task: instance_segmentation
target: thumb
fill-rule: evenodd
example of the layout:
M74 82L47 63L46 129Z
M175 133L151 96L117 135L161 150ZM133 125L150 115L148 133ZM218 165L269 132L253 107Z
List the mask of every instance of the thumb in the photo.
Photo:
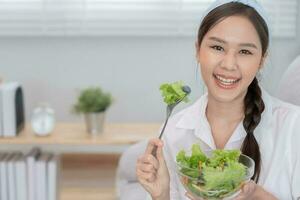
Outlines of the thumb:
M163 145L164 147L163 141L161 146L158 146L157 151L157 158L159 162L160 166L166 167L166 165L163 153Z
M160 139L156 138L149 140L148 144L145 151L146 154L151 154L153 149L157 147L162 146L162 141Z
M250 194L254 192L256 187L256 183L252 180L249 181L249 182L245 184L242 188L242 193L249 195Z

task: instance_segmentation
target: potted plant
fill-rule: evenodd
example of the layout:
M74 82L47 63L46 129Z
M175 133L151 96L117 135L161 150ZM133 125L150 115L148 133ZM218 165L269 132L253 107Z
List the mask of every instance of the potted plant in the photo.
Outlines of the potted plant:
M86 126L89 133L95 134L103 132L104 124L105 111L108 109L112 102L112 99L111 94L103 92L101 88L99 87L88 87L90 88L83 89L80 94L75 105L74 104L73 108L76 113L83 113L84 115Z

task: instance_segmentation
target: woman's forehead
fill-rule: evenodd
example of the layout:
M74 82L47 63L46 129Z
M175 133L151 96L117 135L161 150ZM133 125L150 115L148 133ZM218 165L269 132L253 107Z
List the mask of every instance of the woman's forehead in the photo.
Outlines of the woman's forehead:
M260 47L260 43L259 36L254 26L250 20L245 17L241 16L230 16L223 19L215 25L209 30L205 36L206 39L209 39L213 37L215 38L219 38L228 43L236 44L245 43L254 43L255 45Z

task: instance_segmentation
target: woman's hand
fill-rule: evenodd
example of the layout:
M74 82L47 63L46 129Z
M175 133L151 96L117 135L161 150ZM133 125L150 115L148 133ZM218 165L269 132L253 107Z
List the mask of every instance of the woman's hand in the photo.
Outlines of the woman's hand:
M186 192L185 195L187 197L192 200L196 200L195 199L190 193ZM202 200L202 199L201 198L201 200Z
M142 156L140 156L137 162L136 169L136 174L138 180L145 189L149 192L153 199L157 200L164 199L162 200L170 199L169 193L170 189L170 179L169 174L164 158L162 150L163 144L162 140L157 139L153 139L149 141L149 142L145 152ZM155 145L157 147L156 158L151 153Z
M236 200L272 200L276 200L278 199L271 194L264 190L261 186L257 185L254 181L251 180L243 186L238 196L233 199ZM187 192L186 195L189 199L194 200L195 200L190 193Z
M250 181L243 186L240 194L235 198L233 199L236 200L248 200L255 199L254 197L257 186L258 187L252 180ZM190 193L187 192L185 195L190 199L193 200L195 200Z
M234 200L277 200L277 198L270 193L265 190L260 186L255 183L255 182L251 180L243 186L241 192Z
M255 199L256 194L258 191L258 187L259 187L254 181L250 180L249 182L244 185L243 186L241 192L234 200L248 200Z

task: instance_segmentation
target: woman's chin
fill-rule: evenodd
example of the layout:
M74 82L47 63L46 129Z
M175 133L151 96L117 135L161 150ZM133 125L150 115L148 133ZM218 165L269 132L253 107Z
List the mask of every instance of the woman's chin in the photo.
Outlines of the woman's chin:
M216 101L224 103L229 103L238 100L240 96L243 102L244 94L244 92L241 92L240 88L237 87L237 88L229 90L226 90L218 88L214 88L214 89L211 93L211 95Z

